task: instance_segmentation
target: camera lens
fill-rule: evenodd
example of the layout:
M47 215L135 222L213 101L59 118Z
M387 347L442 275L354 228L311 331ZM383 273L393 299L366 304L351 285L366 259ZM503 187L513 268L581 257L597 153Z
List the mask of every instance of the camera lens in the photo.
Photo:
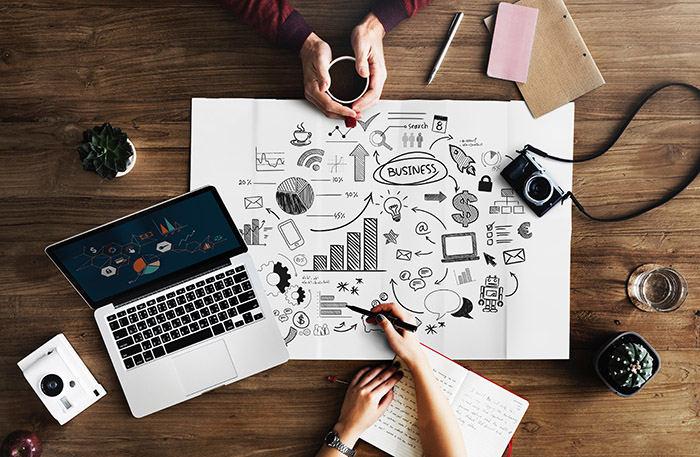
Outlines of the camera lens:
M58 375L54 374L49 374L44 377L41 381L41 389L43 393L50 397L54 397L58 395L62 392L63 388L63 381Z
M539 205L547 201L552 195L553 191L553 187L548 177L538 173L531 176L527 181L525 185L524 192L526 198L533 203Z

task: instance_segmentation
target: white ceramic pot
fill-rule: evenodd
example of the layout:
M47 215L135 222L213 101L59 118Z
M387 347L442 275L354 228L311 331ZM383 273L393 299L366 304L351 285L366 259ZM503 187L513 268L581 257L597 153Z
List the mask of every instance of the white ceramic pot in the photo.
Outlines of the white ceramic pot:
M133 168L135 164L136 160L136 150L131 140L127 139L127 141L131 146L133 151L133 155L131 157L129 162L128 162L126 170L122 172L118 172L115 177L117 178L120 177L124 176L130 172Z

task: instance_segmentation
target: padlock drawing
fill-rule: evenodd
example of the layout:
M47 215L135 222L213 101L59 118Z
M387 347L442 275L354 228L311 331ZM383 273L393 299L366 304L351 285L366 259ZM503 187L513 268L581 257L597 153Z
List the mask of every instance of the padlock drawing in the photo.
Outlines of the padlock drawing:
M491 192L493 184L491 180L490 176L486 175L480 179L478 186L478 190L484 192Z

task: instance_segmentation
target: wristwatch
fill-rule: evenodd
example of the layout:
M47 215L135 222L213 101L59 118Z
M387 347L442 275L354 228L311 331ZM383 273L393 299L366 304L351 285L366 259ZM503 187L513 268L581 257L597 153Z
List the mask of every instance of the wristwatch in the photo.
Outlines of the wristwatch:
M356 451L342 443L339 438L338 431L332 430L325 436L325 444L328 446L336 449L345 455L349 457L355 457Z

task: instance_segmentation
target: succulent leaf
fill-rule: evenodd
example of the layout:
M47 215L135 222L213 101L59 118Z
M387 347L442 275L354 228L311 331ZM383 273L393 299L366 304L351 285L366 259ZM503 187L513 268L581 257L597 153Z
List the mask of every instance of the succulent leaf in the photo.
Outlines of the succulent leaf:
M615 348L608 358L608 371L613 380L619 385L623 387L639 387L651 378L653 367L653 358L646 348L640 344L636 343L626 342Z
M91 130L87 130L83 132L83 143L78 148L79 155L85 170L90 171L94 171L104 178L113 179L118 172L125 171L134 153L132 146L128 142L128 136L118 128L113 128L108 122L100 126L96 126Z

